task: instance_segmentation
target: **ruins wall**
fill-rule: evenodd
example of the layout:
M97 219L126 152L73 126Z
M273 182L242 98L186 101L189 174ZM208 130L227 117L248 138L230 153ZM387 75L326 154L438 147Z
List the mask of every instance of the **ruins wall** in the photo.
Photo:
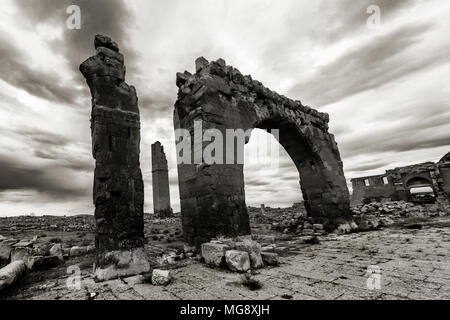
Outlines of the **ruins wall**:
M351 180L353 192L351 198L351 204L353 205L358 204L364 202L381 201L386 200L392 201L396 201L400 200L397 192L396 187L392 178L386 175L377 175L375 176L371 176L356 178ZM385 183L384 178L387 178L387 183ZM366 180L369 183L366 186Z
M86 79L92 96L91 130L92 138L92 153L95 160L93 199L95 205L97 266L106 265L105 256L107 252L143 247L144 239L143 206L144 202L144 188L140 164L140 119L136 89L125 82L125 68L123 55L119 51L117 44L107 37L98 35L95 39L96 55L83 62L80 66L80 71Z
M199 57L196 61L196 74L187 72L177 74L178 98L175 105L174 116L175 129L182 128L189 130L193 150L195 150L194 121L202 121L202 132L208 129L217 129L226 137L226 129L279 129L279 141L294 161L299 173L305 205L309 216L324 223L330 228L350 219L349 196L338 148L333 135L328 132L328 115L305 106L299 101L294 101L269 90L259 82L241 74L237 69L227 65L223 59L211 62ZM182 163L178 165L179 185L183 227L186 238L190 243L198 244L218 235L230 236L250 233L249 221L245 199L243 164L236 163L232 164L194 164L195 152L192 152L191 164ZM243 152L244 144L240 144L233 151L237 154ZM210 143L201 141L200 152ZM224 158L227 153L226 144L224 140L223 147Z
M377 201L389 200L396 201L402 200L405 201L411 201L410 189L413 185L414 181L423 181L423 186L429 185L433 189L437 202L448 202L449 197L450 163L445 157L439 163L428 162L387 170L385 174L365 177L359 177L351 180L353 189L351 200L352 205ZM384 184L383 177L388 178L388 183ZM367 180L370 185L365 185ZM419 182L418 186L422 186Z

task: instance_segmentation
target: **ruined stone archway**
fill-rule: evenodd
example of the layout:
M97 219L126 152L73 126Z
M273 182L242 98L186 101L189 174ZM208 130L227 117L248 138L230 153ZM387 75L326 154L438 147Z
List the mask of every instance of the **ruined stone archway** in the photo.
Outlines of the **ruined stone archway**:
M407 180L406 184L407 192L407 196L409 201L417 203L434 203L436 200L437 194L432 182L430 179L420 176L416 176Z
M330 229L341 223L350 219L349 194L342 168L342 164L334 136L328 132L328 115L317 111L269 90L249 76L243 76L237 69L226 65L222 59L209 63L205 58L198 58L196 62L196 74L186 72L177 74L178 98L175 104L174 119L175 129L186 129L189 133L192 150L189 163L180 163L185 157L178 153L178 170L183 229L188 242L198 244L218 235L232 236L250 233L249 221L245 199L243 163L229 164L224 157L232 151L235 160L243 153L244 143L232 144L233 151L227 145L230 141L226 134L227 129L241 130L245 131L254 128L279 130L279 141L293 160L299 172L305 205L309 216L318 222L322 222ZM215 129L224 135L222 164L205 164L202 152L211 142L198 140L198 133L194 128L199 123L201 124L200 135L210 129Z

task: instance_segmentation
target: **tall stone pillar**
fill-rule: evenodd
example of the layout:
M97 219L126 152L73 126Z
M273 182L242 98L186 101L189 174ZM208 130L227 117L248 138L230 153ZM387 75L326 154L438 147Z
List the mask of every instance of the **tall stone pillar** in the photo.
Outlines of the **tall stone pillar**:
M164 148L158 140L156 143L151 145L152 159L152 175L153 193L153 197L154 213L161 217L167 217L172 215L173 213L170 203L170 195L168 173L168 168L166 156L164 152Z
M136 89L125 82L125 72L124 57L119 51L117 44L108 37L97 35L94 42L96 51L96 55L83 62L80 66L80 70L86 80L91 92L92 100L91 128L93 157L96 161L94 178L93 199L95 205L96 235L95 241L97 253L96 269L95 273L98 280L105 280L149 271L150 267L143 250L144 238L143 206L144 202L144 189L139 157L140 153L140 119Z

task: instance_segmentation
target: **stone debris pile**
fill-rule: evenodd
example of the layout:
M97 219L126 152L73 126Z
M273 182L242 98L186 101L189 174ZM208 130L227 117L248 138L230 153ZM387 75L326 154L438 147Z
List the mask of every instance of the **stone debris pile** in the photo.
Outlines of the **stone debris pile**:
M358 225L358 231L367 231L374 230L394 224L396 220L414 217L419 218L441 217L450 214L450 208L447 208L439 204L425 204L419 205L402 201L396 201L392 202L376 202L352 207L352 212L354 216L354 220Z
M26 266L25 262L21 261L16 261L9 264L5 267L1 269L0 270L0 291L1 291L17 281L23 275L26 270Z
M23 265L26 271L41 271L50 269L56 267L65 261L71 258L81 256L95 252L95 246L91 245L87 246L78 246L68 247L58 243L43 243L39 241L37 236L30 240L24 239L21 240L0 236L0 267L0 271L8 280L2 283L3 287L16 281L19 276L23 274L22 269ZM14 281L11 280L13 276Z
M93 216L86 215L68 216L46 216L30 216L4 217L0 218L0 232L8 233L13 232L22 233L26 231L37 230L44 231L63 231L67 232L80 231L95 231L95 220Z
M419 205L412 203L401 201L395 201L391 202L374 202L372 203L354 206L351 209L353 214L357 216L364 215L390 216L391 218L410 217L435 217L448 215L450 212L450 208L446 208L445 206L438 204L427 204Z
M260 244L249 237L238 237L234 239L219 239L208 242L201 245L201 257L208 266L226 268L235 272L246 272L251 270L260 269L266 266L274 266L278 265L278 257L277 253L264 251Z
M249 212L252 225L257 229L262 229L272 230L288 234L296 234L300 236L319 236L327 234L327 233L323 224L315 223L310 219L306 217L306 212L303 205L297 204L290 208L276 208L264 207L264 209L249 207Z

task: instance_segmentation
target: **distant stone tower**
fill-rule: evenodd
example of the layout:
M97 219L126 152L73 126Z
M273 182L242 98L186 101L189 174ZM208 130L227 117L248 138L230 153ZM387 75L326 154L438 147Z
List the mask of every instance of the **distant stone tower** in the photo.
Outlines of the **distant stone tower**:
M86 79L92 96L91 132L92 136L92 150L96 163L94 178L93 198L95 206L96 232L95 242L97 254L96 269L95 273L98 280L105 280L149 271L150 267L143 250L144 242L144 223L143 218L144 188L139 159L140 151L140 119L136 89L125 82L125 74L124 57L119 51L117 44L108 37L97 35L94 42L97 54L83 62L80 66L80 71Z
M151 145L152 161L152 171L153 193L153 197L154 213L161 217L167 217L172 215L173 213L170 203L170 195L168 173L168 168L166 156L164 152L164 148L158 140L156 143Z

